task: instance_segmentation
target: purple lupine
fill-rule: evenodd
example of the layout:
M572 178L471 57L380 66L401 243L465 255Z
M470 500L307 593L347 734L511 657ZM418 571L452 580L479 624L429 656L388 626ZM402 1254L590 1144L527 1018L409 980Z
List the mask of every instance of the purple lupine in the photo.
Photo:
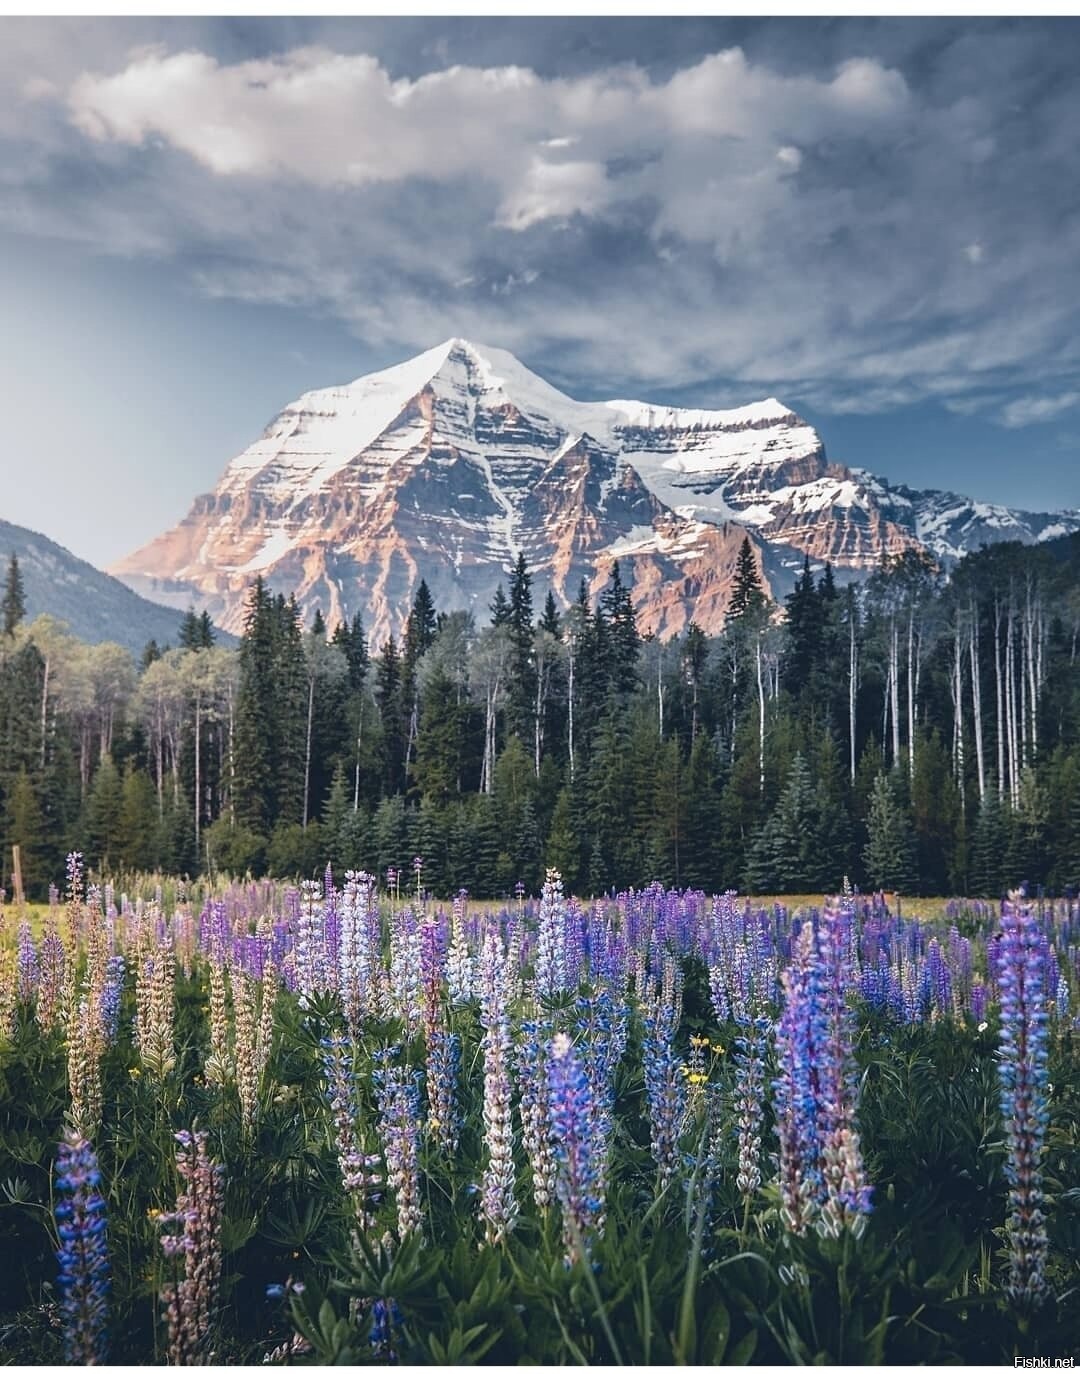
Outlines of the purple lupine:
M380 1114L379 1127L386 1165L386 1180L396 1202L398 1236L402 1239L420 1228L422 1221L420 1201L419 1158L420 1107L419 1074L391 1063L397 1052L396 1048L376 1052L375 1059L382 1066L373 1072L378 1108Z
M852 1045L853 1018L846 1002L846 991L855 973L847 956L853 912L847 899L838 907L829 907L823 914L818 934L819 958L823 974L817 986L821 995L825 1036L821 1049L818 1089L821 1096L821 1171L824 1187L819 1225L824 1232L836 1236L845 1228L858 1237L863 1233L870 1210L871 1187L867 1183L855 1121L857 1086Z
M733 1058L735 1069L734 1103L738 1152L737 1188L743 1197L749 1200L761 1184L760 1162L762 1141L762 1125L764 1117L765 1059L772 1024L768 1017L758 1017L743 1026L741 1035L736 1038Z
M118 1036L121 1005L126 969L126 964L122 955L117 954L110 957L107 964L106 978L101 995L101 1025L107 1044L113 1044Z
M686 1089L682 1062L674 1049L674 1040L681 1016L681 973L673 958L664 962L664 986L645 999L642 1010L643 1032L642 1055L650 1129L650 1148L657 1166L657 1189L662 1190L674 1175L678 1159L678 1142L686 1106Z
M162 1290L169 1337L169 1362L175 1364L214 1363L209 1345L218 1307L223 1254L221 1233L224 1169L210 1157L207 1148L208 1133L185 1131L175 1133L177 1145L176 1166L182 1182L174 1211L158 1218L162 1227L177 1226L180 1230L164 1232L159 1241L167 1259L183 1257L183 1277Z
M100 1175L95 1153L85 1139L69 1132L59 1147L55 1184L61 1196L54 1208L60 1247L57 1253L64 1332L65 1359L69 1364L86 1365L103 1363L107 1346L106 1328L109 1276L105 1203L99 1191Z
M819 1081L821 1053L826 1031L821 1012L818 959L813 927L808 924L802 927L792 952L792 961L781 977L785 995L783 1010L775 1031L779 1076L774 1085L779 1155L779 1176L785 1225L796 1234L804 1233L820 1207L823 1188L820 1159L822 1129Z
M30 922L24 920L19 923L17 936L18 998L25 1004L30 1004L37 994L40 975L38 952L34 940Z
M419 1031L423 1019L421 953L417 918L410 906L406 904L393 910L390 926L390 966L389 1009L405 1023L408 1032L411 1036Z
M1041 1162L1049 1119L1047 1057L1046 958L1033 908L1008 902L1003 905L998 969L1001 1009L1001 1041L999 1071L1002 1107L1008 1152L1005 1173L1009 1186L1010 1214L1007 1223L1010 1251L1009 1296L1021 1308L1035 1309L1045 1301L1048 1293L1045 1271L1048 1244L1043 1206Z
M537 920L537 945L535 961L535 980L537 997L549 998L567 987L566 949L566 903L560 874L554 869L549 869L542 890Z
M325 1039L321 1042L324 1078L332 1116L334 1147L343 1187L352 1202L357 1223L362 1231L370 1224L368 1204L381 1181L378 1171L379 1155L364 1154L353 1088L353 1072L350 1060L351 1050L349 1042L342 1037Z
M489 930L482 943L480 972L481 992L480 1020L483 1027L484 1081L483 1104L484 1145L487 1158L481 1192L481 1210L485 1224L485 1238L490 1245L500 1243L514 1227L517 1211L514 1190L513 1132L510 1083L511 1043L505 959L501 938L495 930Z
M443 975L445 963L444 942L445 932L443 922L425 917L419 926L420 967L426 1058L426 1087L428 1102L427 1130L430 1138L450 1154L457 1148L460 1124L457 1099L460 1046L459 1038L448 1031L442 996Z
M588 1080L568 1036L558 1032L549 1046L547 1068L550 1123L557 1161L556 1190L562 1209L567 1264L588 1256L593 1235L602 1227L602 1203L598 1192L599 1178L593 1151L593 1126L594 1112Z
M555 1184L557 1165L554 1142L551 1132L547 1070L548 1057L546 1047L551 1028L549 1024L525 1020L520 1024L520 1040L517 1048L516 1063L520 1096L519 1107L522 1129L522 1140L531 1169L534 1201L539 1211L546 1212L556 1198Z
M337 979L346 1019L353 1030L358 1028L362 1019L377 1009L375 966L378 959L378 944L379 932L377 884L373 874L351 870L347 873L339 917L339 939Z

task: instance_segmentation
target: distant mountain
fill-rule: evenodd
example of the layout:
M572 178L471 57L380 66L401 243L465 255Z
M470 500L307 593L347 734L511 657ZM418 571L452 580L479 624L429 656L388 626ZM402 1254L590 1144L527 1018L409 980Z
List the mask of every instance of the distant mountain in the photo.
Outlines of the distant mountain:
M5 573L12 552L16 555L24 581L28 619L45 612L65 622L74 635L88 642L114 641L128 648L137 656L152 637L160 644L176 643L182 614L143 598L115 578L100 571L42 535L0 519L0 577Z
M506 352L454 338L414 358L341 387L307 393L276 416L260 439L229 464L213 493L198 497L184 521L111 569L142 594L181 608L193 603L231 631L241 629L246 591L258 573L276 590L295 593L308 615L318 606L332 622L360 611L375 642L400 629L421 576L443 609L485 609L510 563L523 552L541 595L549 585L565 605L583 576L594 593L605 584L617 557L644 629L664 636L681 630L691 617L711 633L723 626L739 544L747 534L775 593L784 593L804 555L859 576L879 565L883 554L922 547L947 566L968 550L1007 537L1033 542L1080 528L1080 513L1030 515L941 493L913 491L829 460L817 431L776 398L725 411L654 406L640 401L578 402L555 389Z

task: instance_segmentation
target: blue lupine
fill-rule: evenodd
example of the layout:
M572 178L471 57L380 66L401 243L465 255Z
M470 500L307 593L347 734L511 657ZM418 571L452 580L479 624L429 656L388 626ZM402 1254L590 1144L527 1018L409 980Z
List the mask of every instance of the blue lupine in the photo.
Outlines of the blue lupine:
M599 1193L599 1174L594 1153L593 1114L594 1109L588 1080L567 1034L557 1033L549 1046L547 1065L550 1121L557 1162L556 1190L562 1210L567 1263L588 1255L592 1237L602 1226L602 1203Z
M396 1203L398 1236L403 1239L421 1226L419 1163L420 1101L419 1082L421 1075L389 1062L397 1055L397 1047L375 1053L375 1060L384 1066L372 1072L380 1116L379 1127L386 1164L387 1183Z
M106 979L101 995L101 1022L103 1032L108 1043L113 1043L118 1035L120 1013L126 966L123 956L115 955L108 958Z
M1049 1117L1047 1057L1046 955L1032 908L1006 902L1002 911L998 972L1001 1008L1001 1040L999 1073L1008 1154L1004 1173L1010 1186L1010 1213L1007 1224L1010 1247L1009 1295L1018 1306L1033 1309L1044 1303L1047 1293L1045 1270L1048 1241L1043 1210L1041 1163Z
M486 1160L481 1196L481 1205L487 1243L494 1244L502 1242L515 1223L517 1210L514 1194L513 1132L510 1083L511 1043L509 1011L507 1002L505 957L500 937L493 929L485 935L481 951L481 1024L484 1030L482 1043L484 1062L483 1123Z
M97 1364L103 1362L107 1348L106 1327L109 1280L105 1203L99 1191L100 1175L95 1153L84 1138L69 1133L60 1145L55 1182L61 1196L54 1207L60 1247L57 1253L64 1331L65 1359L72 1364Z

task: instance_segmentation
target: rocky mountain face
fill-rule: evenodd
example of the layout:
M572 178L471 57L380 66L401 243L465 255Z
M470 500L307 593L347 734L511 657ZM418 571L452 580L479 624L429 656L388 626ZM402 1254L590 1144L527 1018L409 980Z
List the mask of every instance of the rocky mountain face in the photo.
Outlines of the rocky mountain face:
M5 573L12 552L17 557L23 579L28 620L46 612L65 623L75 636L91 644L108 640L122 644L137 656L152 637L161 645L176 644L182 613L141 597L115 578L109 576L42 535L0 519L0 577Z
M197 499L185 520L111 569L141 594L184 610L191 603L234 632L242 628L245 596L256 575L332 622L360 611L374 644L400 629L420 579L425 577L441 609L475 609L481 617L507 567L523 552L541 598L550 585L561 604L572 599L583 576L594 594L602 589L617 558L645 631L675 634L693 617L710 634L722 628L739 545L748 533L761 569L779 595L805 555L856 575L879 565L883 553L923 546L946 564L983 542L1003 538L1041 539L1080 528L1080 515L1030 516L940 493L915 492L829 461L816 431L776 399L725 411L662 407L634 401L579 403L552 387L506 352L453 339L410 360L342 387L309 392L278 414L258 441L230 463L214 491Z

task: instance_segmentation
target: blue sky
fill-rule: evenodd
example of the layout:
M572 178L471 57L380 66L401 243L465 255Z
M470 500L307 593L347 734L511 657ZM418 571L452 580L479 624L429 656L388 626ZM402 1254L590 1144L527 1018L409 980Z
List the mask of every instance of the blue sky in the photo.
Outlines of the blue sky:
M816 423L833 457L915 485L947 487L1033 509L1080 505L1080 22L1073 20L425 20L0 20L0 397L6 424L3 513L104 565L175 521L282 405L307 388L343 381L459 334L508 349L581 398L619 395L720 406L775 393Z

